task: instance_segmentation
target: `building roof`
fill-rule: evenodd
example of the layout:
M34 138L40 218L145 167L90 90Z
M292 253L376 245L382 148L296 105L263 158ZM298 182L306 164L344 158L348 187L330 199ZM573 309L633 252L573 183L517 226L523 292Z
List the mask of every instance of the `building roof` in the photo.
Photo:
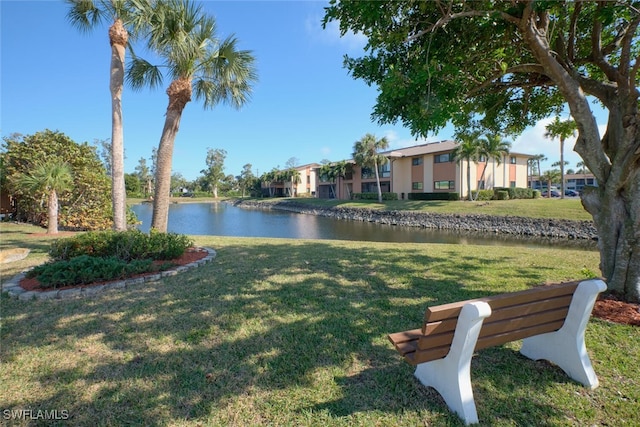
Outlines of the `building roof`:
M413 156L429 154L440 152L447 152L453 150L458 144L454 141L446 140L439 142L429 143L383 152L381 154L391 157L413 157Z
M444 141L429 143L403 148L386 151L381 153L389 157L401 158L404 157L412 157L422 155L438 153L445 153L454 150L459 144L458 142L451 140L444 140ZM509 154L525 157L533 157L533 155L522 153L510 152Z

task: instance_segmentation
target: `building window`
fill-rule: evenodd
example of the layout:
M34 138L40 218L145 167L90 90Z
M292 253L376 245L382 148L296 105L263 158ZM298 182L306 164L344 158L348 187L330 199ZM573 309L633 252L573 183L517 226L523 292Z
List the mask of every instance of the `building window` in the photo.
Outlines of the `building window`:
M377 184L376 182L368 182L366 183L362 183L361 186L361 192L366 193L377 193L378 189ZM390 192L390 181L381 181L380 184L381 191L384 193L386 192Z
M454 181L435 181L434 184L434 188L437 190L445 190L454 189L455 185Z
M384 164L380 165L379 170L379 174L381 178L386 178L390 177L391 173L391 163L392 162L388 161Z
M368 167L362 167L361 172L361 178L364 179L368 179L375 178L375 174L374 170Z
M434 163L443 163L450 162L453 160L451 154L452 153L446 153L444 154L435 155L434 158Z
M423 183L421 182L413 182L412 185L412 190L422 190L423 188Z
M486 189L485 188L485 182L484 180L480 180L479 182L478 180L478 187L476 187L480 190Z
M512 156L510 156L510 164L516 164L516 157Z
M510 186L511 188L515 188L516 186L516 181L510 181Z
M307 176L307 184L310 184L311 182L311 178L308 174Z
M485 163L487 160L486 156L482 155L481 155L478 160L479 163Z
M412 166L417 166L423 164L423 159L422 157L418 157L416 158L412 158Z

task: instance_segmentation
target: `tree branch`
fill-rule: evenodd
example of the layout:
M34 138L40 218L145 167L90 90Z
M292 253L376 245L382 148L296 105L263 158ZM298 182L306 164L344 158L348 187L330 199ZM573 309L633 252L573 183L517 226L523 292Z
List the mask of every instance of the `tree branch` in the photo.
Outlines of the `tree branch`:
M450 13L450 9L445 13L443 10L443 15L437 22L422 30L412 35L408 36L405 42L409 43L423 36L428 33L435 31L446 26L451 20L470 17L487 17L491 12L480 10L476 10L454 13ZM518 25L520 19L503 12L499 12L499 16L506 21Z
M619 67L622 71L623 76L630 67L631 57L631 49L633 45L634 36L640 22L640 14L636 19L630 22L629 26L625 29L624 34L622 38L622 46L620 58L620 63ZM632 81L633 86L635 86L635 81ZM637 66L637 60L636 63Z
M578 19L582 9L582 2L576 2L573 13L570 20L570 26L567 53L569 60L573 63L575 59L575 46L577 25Z
M603 71L609 80L614 81L619 81L620 75L618 71L606 61L603 53L601 44L602 24L597 18L594 18L593 23L593 30L591 39L592 49L591 54L593 62ZM603 7L599 4L599 8Z

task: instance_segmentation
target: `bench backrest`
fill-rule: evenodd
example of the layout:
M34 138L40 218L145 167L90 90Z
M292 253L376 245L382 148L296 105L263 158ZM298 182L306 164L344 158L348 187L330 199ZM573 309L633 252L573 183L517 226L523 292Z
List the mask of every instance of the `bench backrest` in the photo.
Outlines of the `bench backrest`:
M485 301L491 306L492 314L484 320L475 350L494 346L561 329L567 314L571 300L579 282L570 282L555 285L542 286L518 292L436 306L427 309L421 335L418 341L416 351L412 358L414 363L420 363L445 357L448 353L452 342L459 314L464 305L473 301Z

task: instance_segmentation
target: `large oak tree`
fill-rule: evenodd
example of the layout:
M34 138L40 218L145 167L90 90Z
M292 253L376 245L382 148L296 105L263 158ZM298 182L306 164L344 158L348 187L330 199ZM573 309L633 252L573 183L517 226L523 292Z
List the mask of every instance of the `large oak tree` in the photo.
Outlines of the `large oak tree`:
M352 76L378 87L379 93L372 117L382 123L402 122L416 135L424 136L452 122L458 129L476 124L492 130L517 134L540 119L559 113L566 105L577 125L578 135L574 148L595 176L598 186L582 194L582 202L598 229L602 272L611 290L621 293L629 301L640 301L640 148L638 104L638 92L640 3L636 1L427 1L361 2L343 0L333 0L325 12L324 23L338 19L343 35L348 30L362 33L369 38L364 55L358 58L346 57L345 64ZM607 132L600 134L594 113L592 102L599 102L608 112Z

